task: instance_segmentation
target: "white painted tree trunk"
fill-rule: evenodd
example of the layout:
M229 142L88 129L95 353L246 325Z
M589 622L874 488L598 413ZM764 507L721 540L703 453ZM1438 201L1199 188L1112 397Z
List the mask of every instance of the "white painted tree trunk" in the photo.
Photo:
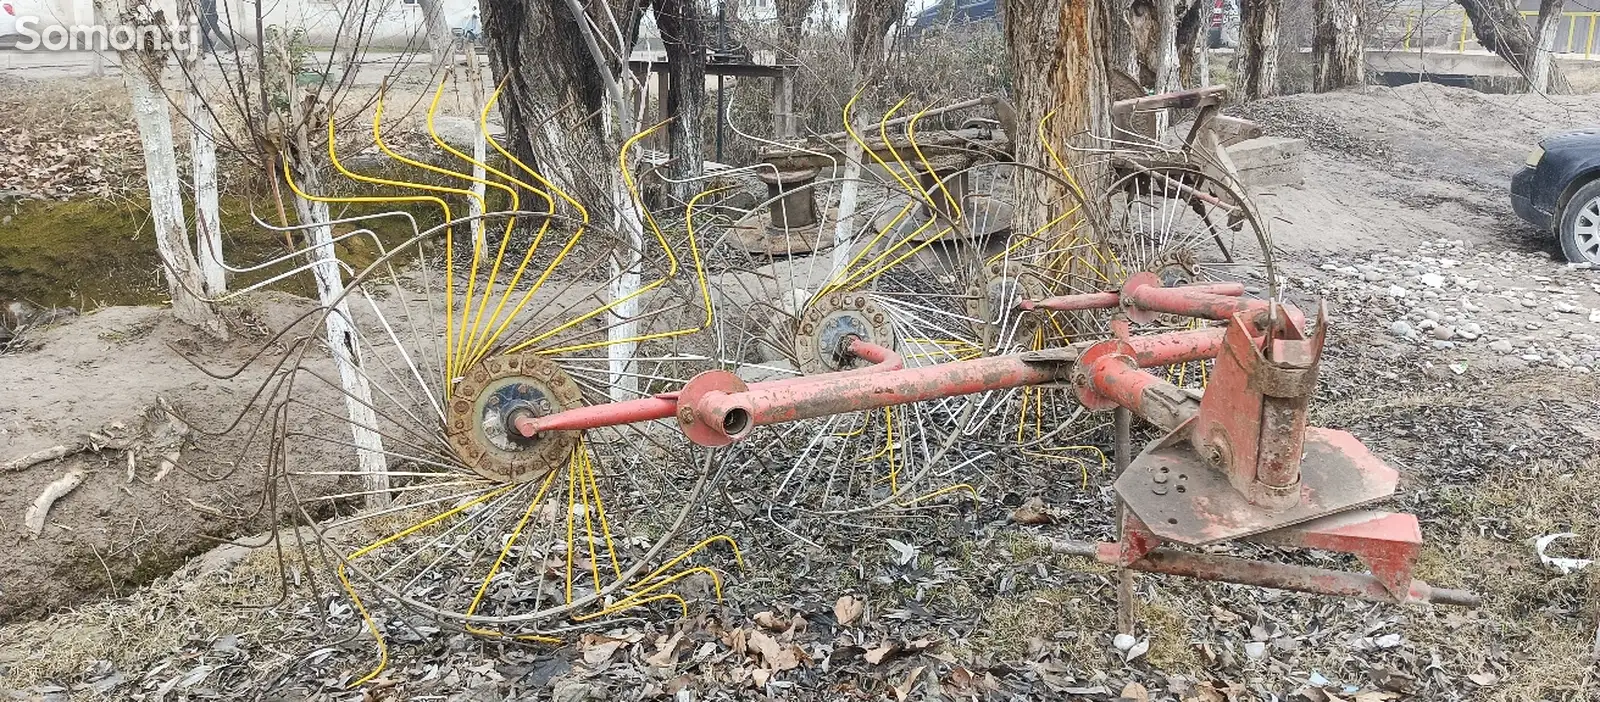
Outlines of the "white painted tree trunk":
M192 80L187 82L186 98L188 118L191 128L191 160L195 207L195 246L207 297L216 298L227 291L226 271L223 266L222 238L220 228L219 192L217 178L217 159L214 132L216 125L211 112L206 106L199 86Z
M613 199L617 202L615 228L625 239L626 247L620 247L617 255L613 260L610 299L615 301L631 295L640 288L644 232L642 212L627 190L620 173L613 174ZM610 373L611 397L615 402L639 397L639 380L632 369L632 360L637 354L638 342L628 340L638 336L639 325L637 318L641 305L640 297L635 296L617 304L612 310L612 325L608 331L608 354Z
M1540 93L1547 93L1550 87L1554 50L1559 31L1562 7L1564 3L1547 3L1541 3L1543 11L1538 21L1538 34L1530 74L1531 86L1534 91Z
M140 58L125 53L122 57L124 79L142 146L156 243L171 296L174 316L179 320L222 338L226 338L226 329L210 307L197 296L204 290L204 283L188 238L173 134L172 119L167 98L156 75L144 67Z
M483 199L486 195L485 170L487 144L484 127L473 130L473 157L474 163L471 174L474 180L471 189L477 197L468 199L469 214L475 217L474 231L477 245L487 245L485 231L488 223L481 219L483 212ZM465 74L470 85L470 93L472 97L472 109L471 116L475 125L479 123L482 113L485 97L482 74L476 44L469 42L464 45L466 60Z
M368 507L380 507L389 503L389 482L382 438L377 430L379 426L368 379L364 370L359 344L332 238L328 205L296 196L293 202L301 225L320 224L308 230L313 275L317 284L319 300L328 310L325 321L326 341L337 367L357 455ZM303 161L295 166L302 187L307 193L320 190L319 180L312 167ZM300 154L308 153L303 145Z
M425 29L428 36L429 47L432 58L432 65L437 68L451 62L454 37L444 14L441 0L418 0L418 4L423 13Z
M850 250L852 245L854 220L858 197L858 184L862 171L863 148L854 138L850 138L845 145L845 163L840 190L840 197L834 235L835 246L832 258L832 271L836 274L843 270L849 260ZM860 135L865 128L865 121L862 115L855 113L851 115L851 129Z

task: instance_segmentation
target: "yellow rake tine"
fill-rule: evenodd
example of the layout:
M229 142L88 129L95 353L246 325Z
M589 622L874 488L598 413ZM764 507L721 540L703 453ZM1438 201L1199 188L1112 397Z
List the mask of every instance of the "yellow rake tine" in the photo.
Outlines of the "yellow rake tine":
M347 577L348 562L450 517L474 506L504 494L516 486L506 486L465 503L355 551L341 560L336 569L336 574L369 631L374 637L379 649L379 663L374 669L348 687L357 687L377 677L386 669L388 660L386 642L359 595Z
M594 472L592 460L585 457L583 464L585 474L593 494L607 549L617 580L621 579L622 575L608 522Z
M479 629L473 626L470 619L475 613L485 593L531 518L541 504L548 489L553 482L556 474L553 470L546 478L539 491L529 505L513 530L507 538L488 574L481 582L466 612L468 619L466 626L467 631L474 634L499 637L504 635L497 630Z
M934 499L950 493L964 490L970 493L975 502L980 500L978 490L969 484L961 483L944 487L914 498L901 504L904 506L911 506L918 503Z
M375 105L372 133L375 144L381 153L400 163L427 171L471 181L471 177L408 158L392 150L383 139L381 125L384 103L384 91L379 91ZM462 308L462 316L460 328L456 330L457 338L453 348L458 352L464 350L467 316L476 286L477 271L482 252L479 237L473 236L473 261L469 274L467 291ZM411 186L423 190L453 194L478 201L482 209L487 211L486 202L473 191L445 186L418 183ZM461 369L461 359L450 357L447 344L447 366L453 379ZM446 316L451 314L450 308L453 304L453 295L447 291Z
M659 595L646 598L645 595L697 572L704 572L712 578L714 593L719 602L722 598L722 589L721 578L712 569L705 567L697 567L676 574L624 598L614 604L599 611L586 615L572 617L573 621L585 622L639 606L648 602L660 599Z

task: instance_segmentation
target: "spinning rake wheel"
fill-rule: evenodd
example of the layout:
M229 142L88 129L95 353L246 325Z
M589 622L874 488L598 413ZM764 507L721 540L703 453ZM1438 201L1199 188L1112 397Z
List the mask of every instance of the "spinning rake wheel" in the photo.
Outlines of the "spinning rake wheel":
M725 267L712 275L720 356L746 383L867 367L871 362L845 352L850 339L864 340L896 351L908 368L1043 348L1071 335L1063 314L1018 309L1016 302L1076 291L1093 277L1073 277L1051 266L1082 257L1100 237L1088 206L1063 177L1010 163L982 160L959 169L935 169L919 151L865 148L876 161L859 180L817 179L773 193L770 199L735 213L716 264ZM942 498L979 492L992 480L981 470L997 453L1087 451L1064 430L1075 408L1040 388L1020 388L829 416L762 429L732 448L723 461L732 481L753 488L773 525L807 541L873 515L900 514ZM1028 205L1052 213L1043 226L1021 231L1013 226L1013 213ZM850 216L841 215L838 203L845 188L854 189L855 206ZM1044 203L1026 195L1045 191L1060 193ZM765 242L753 247L750 233L760 230Z
M674 428L658 422L521 436L515 422L597 404L677 390L686 378L717 363L692 352L714 313L697 229L698 201L672 233L646 215L642 231L607 231L594 222L584 205L502 150L510 168L481 164L490 177L473 178L470 158L439 142L467 166L436 166L412 160L388 147L379 128L381 112L374 120L374 142L393 161L448 184L374 175L347 168L332 145L329 157L341 177L403 195L324 197L310 183L290 181L296 193L316 203L374 202L417 203L439 208L443 223L392 242L361 228L339 238L370 238L381 254L372 265L340 275L329 245L319 246L311 225L312 246L292 257L308 260L328 296L300 321L321 325L315 336L280 334L268 348L282 351L271 376L237 426L266 428L248 443L268 462L270 498L290 517L314 526L315 556L331 565L336 580L378 640L403 609L476 634L547 642L645 606L687 608L677 588L689 577L720 593L721 572L705 564L737 561L737 547L697 518L713 464L711 451L683 442ZM481 216L461 217L452 202L473 198L472 184L483 183L508 206ZM629 170L619 164L631 201L617 204L642 208ZM358 457L329 465L306 458L320 454ZM372 216L331 223L342 228L368 226ZM311 339L328 340L335 363ZM306 429L312 418L335 430ZM373 217L412 218L400 210Z

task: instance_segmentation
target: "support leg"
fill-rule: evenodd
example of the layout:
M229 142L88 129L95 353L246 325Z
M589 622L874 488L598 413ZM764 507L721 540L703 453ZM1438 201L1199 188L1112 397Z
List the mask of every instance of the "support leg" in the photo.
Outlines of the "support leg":
M1117 572L1117 616L1116 620L1118 633L1133 635L1137 617L1136 602L1133 593L1133 571L1119 565ZM1131 461L1131 413L1128 409L1119 407L1114 412L1114 428L1115 436L1114 459L1116 473L1119 478ZM1126 509L1119 496L1117 504L1118 543L1126 543Z

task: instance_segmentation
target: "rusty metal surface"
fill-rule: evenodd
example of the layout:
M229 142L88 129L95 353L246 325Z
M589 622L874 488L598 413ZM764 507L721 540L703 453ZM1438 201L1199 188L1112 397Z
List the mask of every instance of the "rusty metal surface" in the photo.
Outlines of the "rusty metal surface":
M1372 503L1392 495L1398 483L1398 475L1347 432L1308 427L1304 440L1304 456L1297 504L1281 511L1270 511L1250 502L1244 494L1234 489L1223 474L1212 468L1187 441L1145 449L1116 484L1116 491L1135 513L1162 539L1193 545L1211 544L1285 527Z
M801 373L810 375L855 368L866 360L846 352L848 342L852 337L887 349L895 344L893 329L888 313L865 292L830 293L810 304L796 321L795 352Z
M750 427L744 423L729 427L727 412L710 414L700 410L699 406L704 398L709 395L723 396L745 392L747 385L735 374L729 371L713 370L695 375L678 395L676 417L680 428L691 441L702 446L726 446L749 432Z
M1411 578L1422 544L1420 527L1415 516L1409 514L1359 510L1331 515L1290 527L1248 537L1250 541L1279 546L1319 549L1356 555L1390 591L1398 596L1404 592Z
M1232 292L1232 287L1220 288L1220 293L1194 286L1163 287L1160 279L1154 272L1142 272L1130 277L1124 286L1120 300L1123 311L1136 322L1151 323L1163 313L1214 320L1228 320L1237 314L1245 314L1253 317L1266 312L1270 303L1264 300L1243 297L1225 293ZM1238 292L1243 292L1241 285Z
M523 482L542 477L553 467L561 464L580 438L577 431L551 431L535 436L518 433L522 419L549 415L581 407L581 392L575 382L553 362L533 352L489 358L466 371L445 402L445 427L446 442L469 469L488 479L510 483Z
M697 415L722 416L735 409L749 412L755 426L775 424L855 411L874 409L922 401L1051 382L1061 375L1061 363L1030 363L1014 355L860 375L823 375L810 382L773 386L757 386L736 395L706 396L696 409Z
M1372 575L1207 554L1199 554L1162 548L1153 550L1143 558L1128 565L1132 569L1216 581L1389 603L1402 602L1425 602L1471 607L1481 604L1479 596L1466 591L1438 588L1419 580L1408 580L1402 594L1397 596L1382 582ZM1104 549L1099 554L1103 561Z

